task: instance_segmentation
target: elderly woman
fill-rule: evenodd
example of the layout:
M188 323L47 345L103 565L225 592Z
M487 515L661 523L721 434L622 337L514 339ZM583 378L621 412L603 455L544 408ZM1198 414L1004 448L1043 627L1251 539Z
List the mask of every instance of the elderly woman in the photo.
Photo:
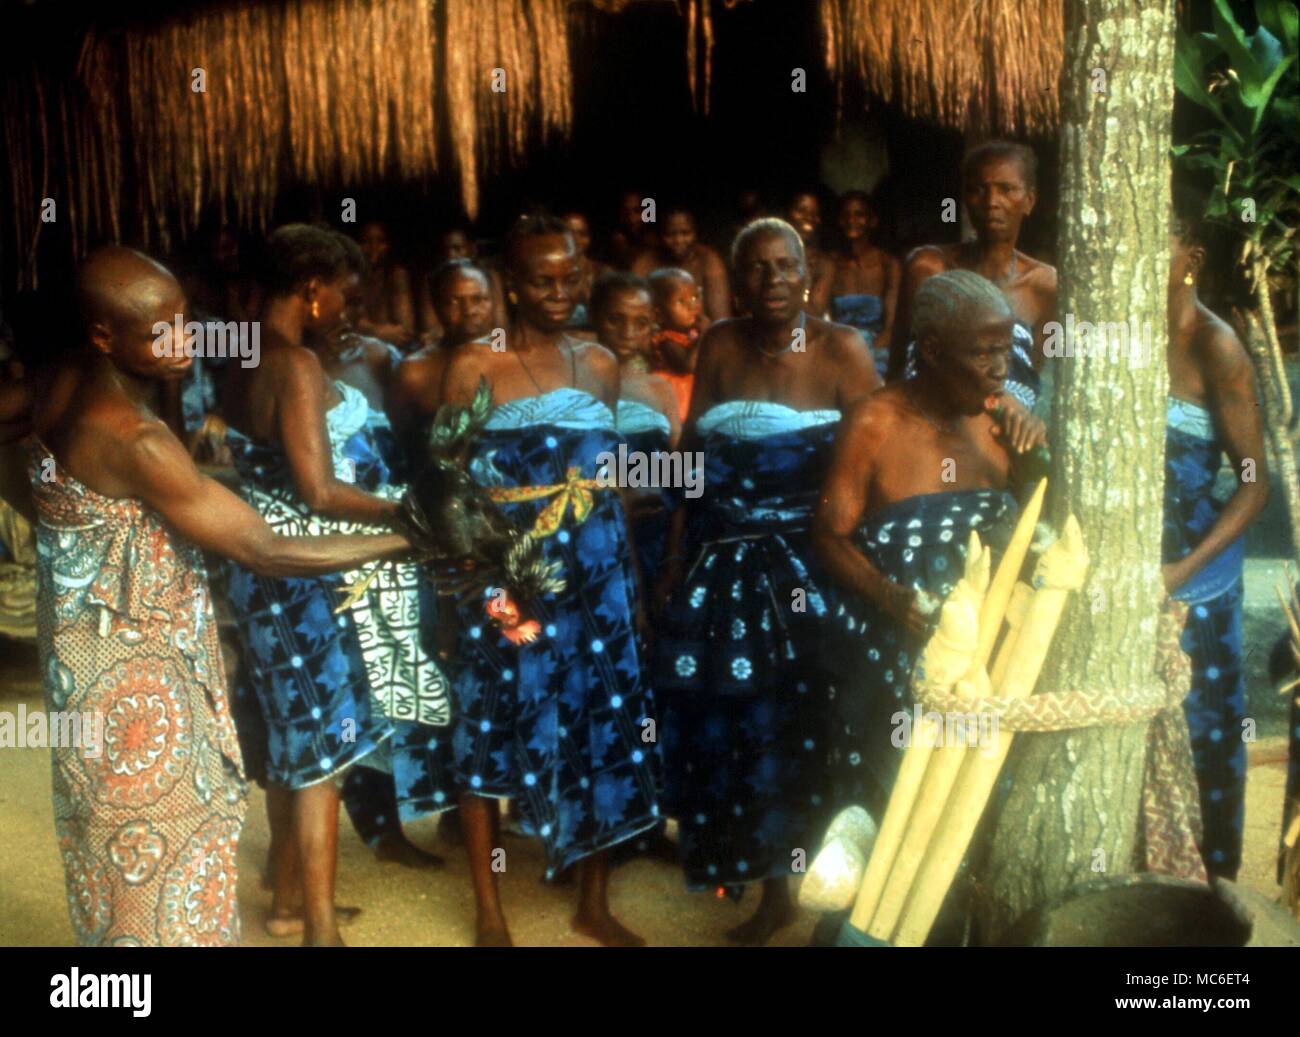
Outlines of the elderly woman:
M808 529L842 411L880 385L869 352L855 330L812 317L805 310L809 284L802 242L794 228L779 219L762 219L743 228L733 248L734 283L747 316L714 324L702 340L683 445L705 453L704 496L679 509L665 567L671 594L659 632L654 684L662 699L669 810L678 819L687 886L696 890L764 884L757 914L727 935L740 942L762 943L794 916L788 888L796 848L814 846L826 807L825 768L829 702L815 659L827 616L819 587L823 578L812 552Z
M996 554L1004 547L1018 510L1011 492L1014 458L1044 440L1041 422L995 407L1004 394L1012 347L1014 317L1008 302L991 282L970 271L953 271L929 279L917 293L913 321L918 356L916 374L873 395L845 417L812 529L817 552L834 583L834 622L828 627L823 654L835 689L833 775L838 800L865 804L877 817L887 801L901 753L891 739L893 713L911 708L910 670L938 613L921 608L925 599L940 601L960 577L970 532L974 529Z

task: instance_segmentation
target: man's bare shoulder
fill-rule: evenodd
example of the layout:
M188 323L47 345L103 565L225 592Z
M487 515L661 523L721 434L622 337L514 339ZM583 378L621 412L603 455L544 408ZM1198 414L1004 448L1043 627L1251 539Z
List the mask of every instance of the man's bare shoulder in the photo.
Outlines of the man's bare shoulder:
M177 449L185 453L175 436L161 419L143 410L122 396L108 395L84 401L84 405L67 412L64 432L58 437L62 448L56 452L56 460L67 464L78 480L110 497L140 496L141 488L161 473L159 466L175 464Z

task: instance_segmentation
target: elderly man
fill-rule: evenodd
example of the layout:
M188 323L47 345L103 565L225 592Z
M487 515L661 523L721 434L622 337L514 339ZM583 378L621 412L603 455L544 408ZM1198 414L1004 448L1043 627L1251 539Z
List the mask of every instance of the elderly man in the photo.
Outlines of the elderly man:
M989 413L990 405L1003 395L1012 343L1013 312L994 284L969 271L953 271L930 278L917 292L912 327L919 351L916 375L888 386L859 404L843 421L812 531L817 553L840 592L824 655L834 683L832 769L839 800L865 804L878 818L886 804L901 754L891 743L890 716L911 706L909 682L913 662L937 613L921 610L922 593L940 600L959 578L971 529L996 551L1004 545L1018 510L1009 490L1014 456L1043 441L1042 424L1019 416L1005 430Z
M278 537L254 510L214 480L200 474L184 447L151 409L156 383L181 379L192 359L176 353L186 299L170 272L138 252L114 246L93 254L81 272L79 290L87 337L85 349L34 405L31 486L38 516L38 639L47 711L91 717L97 736L53 748L55 818L75 938L83 945L223 945L238 942L236 850L244 809L241 760L232 724L202 549L214 552L264 574L311 575L349 569L375 558L397 556L410 547L401 535Z

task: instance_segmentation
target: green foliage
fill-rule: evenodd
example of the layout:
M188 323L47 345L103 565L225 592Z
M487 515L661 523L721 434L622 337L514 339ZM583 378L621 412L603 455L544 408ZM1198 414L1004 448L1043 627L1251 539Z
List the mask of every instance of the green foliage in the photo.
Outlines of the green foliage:
M1260 27L1249 37L1234 17L1227 0L1213 0L1213 33L1178 32L1174 84L1183 96L1213 116L1215 124L1173 148L1176 165L1212 178L1214 187L1205 218L1229 227L1264 258L1270 272L1287 267L1294 258L1296 226L1300 219L1300 15L1292 0L1256 0L1255 12Z

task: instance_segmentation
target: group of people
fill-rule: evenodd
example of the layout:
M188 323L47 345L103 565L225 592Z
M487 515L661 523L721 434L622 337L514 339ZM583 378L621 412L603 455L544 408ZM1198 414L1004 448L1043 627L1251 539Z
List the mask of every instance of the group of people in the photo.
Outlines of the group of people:
M1021 223L1035 205L1035 156L1021 145L992 141L966 156L962 189L975 240L916 248L902 263L871 243L877 215L867 194L840 200L841 247L821 248L816 194L796 195L786 215L755 218L736 234L728 262L701 242L688 210L660 210L654 223L631 194L605 267L587 255L591 236L580 214L520 216L493 266L475 256L470 234L447 235L444 258L421 288L392 261L383 227L363 226L360 245L337 230L297 223L273 231L256 286L261 362L217 370L187 421L217 412L237 492L202 471L160 412L195 375L193 358L157 354L155 329L187 311L181 284L158 262L118 245L95 252L79 272L85 348L67 362L2 387L0 419L10 442L26 437L37 526L41 665L49 709L100 710L108 720L102 758L54 749L55 814L74 930L79 943L226 944L238 941L235 861L247 776L265 781L271 830L269 930L314 944L341 943L334 894L339 801L378 852L416 865L428 859L401 836L401 821L454 809L472 875L479 945L511 942L497 885L501 798L545 849L549 875L576 873L575 929L608 946L642 943L609 910L610 857L676 823L676 847L688 889L734 891L759 883L758 908L729 937L761 944L795 916L790 885L838 807L858 802L880 817L900 758L890 717L911 705L910 668L957 576L971 529L998 551L1015 523L1022 457L1047 440L1037 406L1045 324L1055 318L1055 270L1016 248ZM1177 223L1169 294L1171 391L1164 575L1169 592L1194 604L1184 640L1195 666L1187 710L1202 796L1204 858L1211 874L1235 875L1242 839L1241 534L1263 505L1268 483L1250 365L1232 330L1196 299L1206 251L1195 220ZM466 469L563 578L563 588L523 605L536 636L522 639L485 597L443 598L395 520L404 486L426 462L429 427L445 406L470 408L484 383L492 406ZM611 486L602 460L620 449L701 458L702 495L667 486ZM239 676L227 687L205 557L217 560L239 640ZM1224 504L1211 492L1223 452L1260 467Z

